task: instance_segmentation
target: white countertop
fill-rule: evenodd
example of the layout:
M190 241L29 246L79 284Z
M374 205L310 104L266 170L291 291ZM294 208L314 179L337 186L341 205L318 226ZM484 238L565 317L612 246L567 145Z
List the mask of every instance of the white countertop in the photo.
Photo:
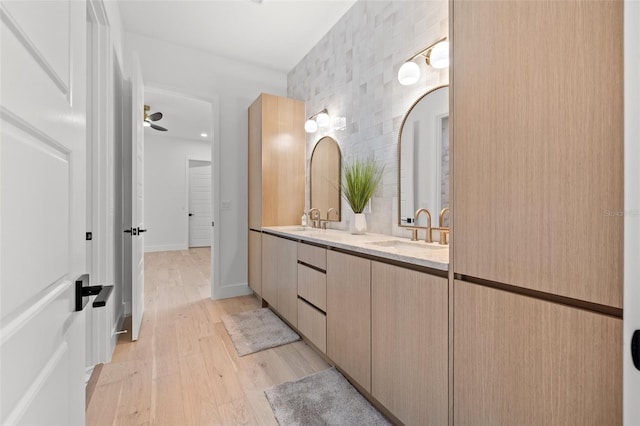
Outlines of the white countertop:
M355 235L342 231L328 229L304 228L300 226L274 226L272 227L262 227L263 231L273 234L326 246L393 260L426 267L444 271L448 271L449 261L449 246L436 243L426 243L422 241L416 241L385 235L368 233L363 235Z

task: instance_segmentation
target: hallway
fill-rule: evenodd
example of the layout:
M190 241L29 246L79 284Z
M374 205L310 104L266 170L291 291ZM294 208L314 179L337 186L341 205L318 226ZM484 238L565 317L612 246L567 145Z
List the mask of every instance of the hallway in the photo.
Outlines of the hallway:
M139 340L131 343L129 335L121 335L110 364L104 364L87 409L86 421L88 425L139 425L143 424L188 425L277 424L263 392L265 388L328 368L328 364L302 341L263 351L239 358L219 317L258 308L261 304L253 295L216 301L210 299L210 248L198 248L182 251L145 253L145 311Z

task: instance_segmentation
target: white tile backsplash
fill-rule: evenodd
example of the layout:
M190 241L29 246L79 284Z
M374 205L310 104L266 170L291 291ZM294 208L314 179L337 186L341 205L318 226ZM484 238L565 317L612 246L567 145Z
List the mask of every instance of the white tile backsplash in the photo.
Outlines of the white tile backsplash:
M399 67L412 55L448 34L448 1L387 1L359 0L288 74L288 97L305 100L308 117L326 107L331 117L346 117L346 129L339 130L330 129L307 135L307 185L306 208L309 208L308 183L309 158L317 141L324 136L332 136L339 142L344 162L357 158L372 157L385 166L384 178L372 200L372 212L367 215L369 232L407 237L406 232L397 227L397 143L398 131L404 114L417 98L433 87L448 83L448 70L433 70L420 60L421 78L414 86L401 86L396 78ZM342 223L328 225L337 229L348 229L347 223L352 220L352 213L347 203L342 200Z

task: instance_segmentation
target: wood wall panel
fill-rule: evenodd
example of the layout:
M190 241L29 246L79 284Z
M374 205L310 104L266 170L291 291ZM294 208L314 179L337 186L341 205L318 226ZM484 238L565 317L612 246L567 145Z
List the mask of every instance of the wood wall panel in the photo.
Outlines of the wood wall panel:
M453 157L454 179L453 254L454 272L615 307L622 307L623 157L622 0L560 2L532 1L452 1L453 62L451 68L452 112L455 153Z
M460 281L455 281L454 368L454 425L617 425L622 423L622 320L608 316Z

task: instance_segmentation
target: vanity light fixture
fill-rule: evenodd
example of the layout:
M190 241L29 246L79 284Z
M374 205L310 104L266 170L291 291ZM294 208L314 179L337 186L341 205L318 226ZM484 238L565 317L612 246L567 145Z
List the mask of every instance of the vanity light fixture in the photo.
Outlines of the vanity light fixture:
M309 117L306 121L304 126L306 133L314 133L319 128L325 128L329 127L330 123L330 118L328 112L326 108L317 113Z
M449 43L446 36L409 58L400 68L398 72L398 81L403 85L411 85L416 83L420 77L420 69L418 65L414 60L419 56L423 56L427 65L428 65L435 69L441 69L449 66Z

